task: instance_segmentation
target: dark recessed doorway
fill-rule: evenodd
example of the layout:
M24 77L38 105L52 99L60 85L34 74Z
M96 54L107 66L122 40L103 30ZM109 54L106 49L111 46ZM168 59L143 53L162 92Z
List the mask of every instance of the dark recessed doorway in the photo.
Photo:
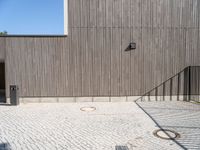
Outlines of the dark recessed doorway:
M4 62L0 62L0 103L5 103L6 101L6 97L5 94L6 96L5 91L5 63Z

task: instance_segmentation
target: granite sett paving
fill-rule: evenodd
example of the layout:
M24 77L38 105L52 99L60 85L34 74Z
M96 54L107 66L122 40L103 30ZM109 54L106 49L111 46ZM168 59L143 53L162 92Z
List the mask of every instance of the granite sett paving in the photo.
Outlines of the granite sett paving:
M10 106L0 106L0 144L8 144L11 150L17 150L21 149L26 150L68 150L114 150L118 147L126 147L130 150L174 150L182 149L177 144L172 141L159 139L152 134L154 130L158 129L155 123L133 102L110 103L106 102L92 103L85 102L87 103L58 103L24 104L16 107ZM85 112L80 110L80 108L89 106L96 107L96 110L91 112Z
M160 128L165 129L172 130L177 132L180 134L180 138L176 139L176 143L180 145L182 149L193 150L200 150L200 104L190 102L178 101L150 101L152 102L145 101L147 102L137 102L140 107L149 115L154 119L159 126Z

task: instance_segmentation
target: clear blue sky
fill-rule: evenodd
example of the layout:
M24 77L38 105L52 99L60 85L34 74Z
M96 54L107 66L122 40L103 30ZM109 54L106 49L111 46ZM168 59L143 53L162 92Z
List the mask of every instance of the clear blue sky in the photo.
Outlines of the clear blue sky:
M10 34L64 34L64 11L63 0L0 0L0 31L4 31L5 30Z

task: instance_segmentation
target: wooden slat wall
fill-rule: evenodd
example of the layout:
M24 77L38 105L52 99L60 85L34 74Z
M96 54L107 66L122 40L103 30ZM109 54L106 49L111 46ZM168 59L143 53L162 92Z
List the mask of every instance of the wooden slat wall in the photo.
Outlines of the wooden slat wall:
M17 84L20 86L21 96L25 97L40 96L113 96L142 95L177 73L189 65L200 65L200 30L199 26L200 22L200 0L69 0L69 35L66 37L47 37L43 38L39 37L10 37L6 38L6 55L7 77L7 91L10 84ZM137 50L124 52L130 42L137 42ZM0 38L1 46L5 38Z

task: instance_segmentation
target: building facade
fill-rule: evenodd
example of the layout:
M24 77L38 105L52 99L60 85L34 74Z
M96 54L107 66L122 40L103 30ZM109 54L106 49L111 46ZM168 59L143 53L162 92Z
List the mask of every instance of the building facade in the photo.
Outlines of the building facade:
M61 36L6 36L0 37L0 61L5 64L5 85L7 101L9 101L9 85L19 85L20 98L24 101L60 101L72 102L76 96L78 100L94 101L103 101L107 99L102 97L119 97L123 98L129 96L140 96L152 89L173 76L188 66L200 65L200 0L96 0L68 0L68 4L65 5L65 16L67 19L65 26L67 35ZM130 43L136 43L136 49L132 50L127 49ZM175 84L171 86L174 95L177 91L177 87ZM166 87L171 85L166 84Z

